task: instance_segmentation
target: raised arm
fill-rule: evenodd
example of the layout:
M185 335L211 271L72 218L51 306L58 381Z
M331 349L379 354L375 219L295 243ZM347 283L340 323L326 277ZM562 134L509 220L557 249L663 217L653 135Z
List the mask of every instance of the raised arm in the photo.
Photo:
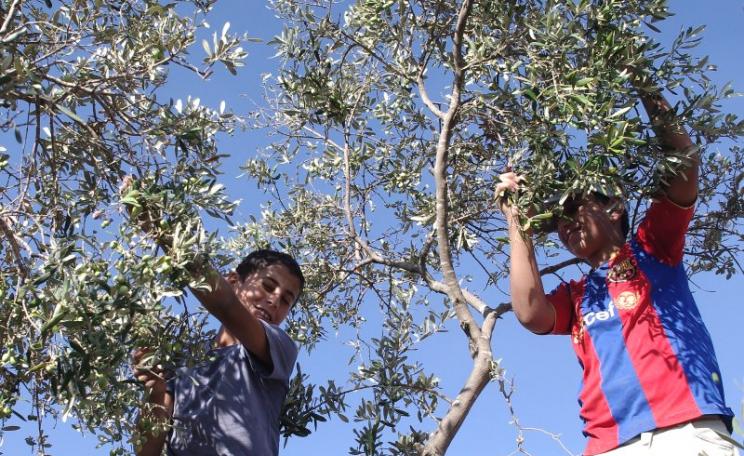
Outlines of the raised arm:
M243 346L264 363L271 364L269 349L264 326L260 321L250 310L248 306L242 303L235 291L234 286L240 283L240 279L234 272L226 279L209 265L197 273L203 274L211 290L191 289L204 308L218 319L233 337L238 339ZM251 280L249 277L244 280Z
M251 313L248 304L243 304L236 294L234 287L240 283L240 278L235 274L230 274L230 281L221 275L209 262L198 265L192 265L189 272L195 277L203 276L210 290L192 288L192 292L208 312L215 316L233 337L237 338L250 352L263 362L270 365L271 361L264 327L257 317ZM143 231L153 236L155 240L166 252L170 251L172 244L172 237L167 233L158 232L155 224L146 204L142 204L135 217L137 223ZM132 183L133 179L129 178L122 187L122 193L128 190Z
M686 157L687 165L680 173L667 178L668 185L663 189L668 199L678 205L686 207L692 205L697 198L699 166L699 153L693 146L693 142L674 114L673 110L665 98L658 92L641 94L641 100L648 114L650 120L657 135L668 153L690 152Z
M508 226L511 251L510 258L510 283L512 306L516 316L522 325L534 333L542 334L550 332L553 328L555 323L555 310L550 302L546 298L538 268L533 245L528 233L524 233L520 230L518 218L513 207L502 197L500 201L502 210L505 215ZM511 171L500 176L501 181L496 187L496 195L500 196L507 191L516 191L520 180L519 176Z

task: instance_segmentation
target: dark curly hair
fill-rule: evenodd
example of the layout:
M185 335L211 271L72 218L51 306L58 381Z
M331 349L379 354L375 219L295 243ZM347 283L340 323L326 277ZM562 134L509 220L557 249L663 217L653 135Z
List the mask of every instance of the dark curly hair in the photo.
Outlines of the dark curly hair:
M295 259L287 253L266 249L261 249L252 252L244 258L235 270L242 282L249 275L275 264L279 264L285 267L300 280L300 293L301 295L305 282L305 278L299 265Z

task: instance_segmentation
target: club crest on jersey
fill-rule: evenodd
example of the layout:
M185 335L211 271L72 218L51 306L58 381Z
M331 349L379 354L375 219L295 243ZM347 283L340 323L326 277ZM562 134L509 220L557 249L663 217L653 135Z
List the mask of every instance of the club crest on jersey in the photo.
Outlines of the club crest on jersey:
M614 302L615 307L622 310L629 310L634 308L638 305L639 299L638 293L631 291L624 291L618 295Z
M628 281L634 278L636 274L637 269L630 258L625 259L612 266L610 270L607 275L608 280L613 283L624 282Z

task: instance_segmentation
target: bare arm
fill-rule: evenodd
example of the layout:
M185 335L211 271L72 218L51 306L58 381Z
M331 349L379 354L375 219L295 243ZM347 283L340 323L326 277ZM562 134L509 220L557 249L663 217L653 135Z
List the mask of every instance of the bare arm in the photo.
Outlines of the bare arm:
M502 199L501 208L505 215L508 225L511 250L510 259L510 285L513 310L521 324L534 333L542 334L550 332L553 328L555 323L555 310L545 295L534 252L534 248L528 234L521 232L516 214L506 201ZM517 189L519 177L510 172L501 175L501 182L496 186L497 195L507 190L513 191Z
M642 94L641 99L657 135L669 153L677 153L691 149L693 143L683 126L679 125L671 107L665 98L659 92ZM697 198L699 165L699 153L695 150L688 158L687 167L679 174L669 177L669 184L664 189L668 199L678 205L686 207L692 205Z
M270 355L264 327L257 317L252 314L247 306L242 303L235 292L234 287L240 281L236 274L231 274L229 281L213 268L211 264L207 262L199 265L192 265L189 269L193 277L204 277L210 290L191 288L194 294L208 312L216 317L233 337L237 338L247 349L265 363L270 364ZM145 201L138 205L138 212L134 213L132 208L128 205L128 210L143 232L150 234L155 240L166 252L170 251L172 244L172 238L171 233L160 231L156 222L160 217L154 216ZM129 175L122 183L120 193L124 194L132 187L134 180Z
M169 393L165 392L161 394L157 393L150 393L149 402L154 406L150 412L152 418L164 420L170 420L173 412L173 404L172 397ZM161 432L154 435L149 433L144 435L145 441L136 453L137 456L160 456L165 443L167 432Z
M148 401L151 406L150 409L141 411L143 414L147 414L150 419L161 422L170 422L173 412L173 400L171 394L167 392L165 381L161 372L156 369L147 369L137 368L149 350L145 349L137 349L133 356L133 363L135 366L135 374L138 380L142 382L149 391ZM142 426L142 416L137 427L142 434L145 440L142 446L136 452L136 456L160 456L165 443L167 432L151 433L145 432Z
M227 279L221 275L208 264L204 275L212 291L200 289L191 289L204 308L218 319L230 333L240 341L243 346L264 363L271 364L269 349L265 330L263 325L238 298L233 287L240 280L236 273L231 274Z

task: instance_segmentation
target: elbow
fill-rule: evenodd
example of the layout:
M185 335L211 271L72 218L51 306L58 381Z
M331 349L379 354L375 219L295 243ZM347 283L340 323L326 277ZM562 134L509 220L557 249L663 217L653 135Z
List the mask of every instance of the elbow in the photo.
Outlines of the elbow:
M553 330L555 317L552 307L549 303L529 303L515 301L513 304L513 309L516 317L520 324L527 329L536 334L545 334L549 333Z
M552 329L552 327L547 327L542 324L541 320L532 315L517 314L517 318L519 322L523 327L536 334L544 334L550 332Z

